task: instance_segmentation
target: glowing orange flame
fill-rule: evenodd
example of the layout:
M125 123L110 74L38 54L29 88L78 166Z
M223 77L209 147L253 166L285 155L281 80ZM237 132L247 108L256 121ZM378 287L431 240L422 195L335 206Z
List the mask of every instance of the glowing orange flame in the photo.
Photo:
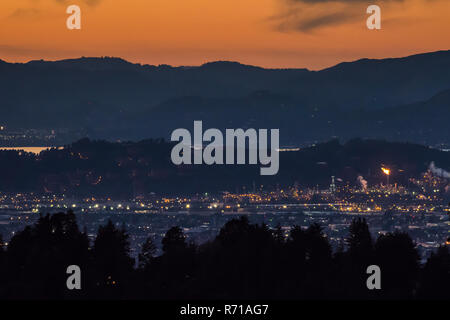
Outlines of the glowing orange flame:
M381 170L382 170L384 174L389 175L390 175L390 171L391 173L390 169L389 169L382 167Z

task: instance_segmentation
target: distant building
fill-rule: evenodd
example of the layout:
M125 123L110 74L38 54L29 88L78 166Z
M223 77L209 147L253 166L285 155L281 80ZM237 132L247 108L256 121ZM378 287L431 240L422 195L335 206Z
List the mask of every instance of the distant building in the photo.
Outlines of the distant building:
M332 176L331 178L330 191L332 193L336 192L335 177L336 176Z

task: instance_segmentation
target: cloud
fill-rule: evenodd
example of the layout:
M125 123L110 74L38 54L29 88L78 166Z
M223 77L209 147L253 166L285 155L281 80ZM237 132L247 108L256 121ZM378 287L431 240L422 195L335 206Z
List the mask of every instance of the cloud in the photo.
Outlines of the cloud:
M354 20L355 14L350 12L335 12L331 13L322 15L308 19L303 19L296 24L296 29L307 32L320 27L333 25L337 25Z
M299 31L307 33L313 32L314 30L329 26L336 26L348 23L354 23L360 21L365 21L366 8L371 4L368 0L279 0L283 9L282 13L269 19L276 22L276 29L283 32L294 31ZM378 0L377 3L381 5L392 3L401 3L410 0Z
M275 22L277 30L282 32L297 31L308 33L320 28L328 26L334 26L357 21L357 19L361 19L361 10L355 10L353 7L347 10L343 10L340 8L329 8L325 6L325 8L306 8L302 7L300 8L294 7L282 14L272 17L271 20Z

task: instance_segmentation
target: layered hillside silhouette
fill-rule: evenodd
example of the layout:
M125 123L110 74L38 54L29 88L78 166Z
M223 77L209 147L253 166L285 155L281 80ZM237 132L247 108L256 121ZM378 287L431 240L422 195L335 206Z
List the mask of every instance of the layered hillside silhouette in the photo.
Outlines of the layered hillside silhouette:
M215 239L202 245L190 243L180 227L169 228L162 241L162 254L157 255L152 237L146 240L137 260L131 259L127 231L109 222L99 228L95 240L90 242L86 234L80 231L74 213L70 212L51 215L43 215L36 223L15 234L6 247L0 240L0 299L147 299L151 300L194 299L268 299L272 300L325 299L449 299L450 273L450 255L448 247L443 246L433 253L425 264L421 265L413 242L407 233L389 233L372 240L366 221L356 218L351 225L348 237L337 252L332 252L330 245L320 226L315 223L306 229L295 227L286 235L280 228L270 229L265 225L252 225L245 217L231 220L224 225ZM66 286L66 268L70 265L80 266L82 279L81 290L68 290ZM368 290L366 285L368 265L378 265L381 270L381 290Z
M407 185L410 177L419 177L433 161L437 167L450 171L450 153L419 145L402 143L390 143L385 141L356 139L343 144L336 140L291 152L280 152L280 170L276 176L260 176L260 165L174 165L170 158L171 150L174 144L160 140L146 140L136 143L132 142L114 143L84 139L67 146L61 150L55 148L36 155L19 151L0 151L0 192L13 192L63 193L69 196L107 196L127 199L137 196L145 196L152 192L163 194L188 194L204 192L238 191L252 190L254 185L274 189L278 186L292 186L297 183L303 187L315 187L328 188L333 175L342 180L342 184L356 185L357 176L362 175L371 185L385 182L385 177L379 168L384 165L392 169L391 182Z
M92 138L137 140L145 138L168 137L171 131L179 127L191 127L193 120L203 120L208 127L227 128L253 127L266 128L281 128L281 142L296 144L312 141L324 141L336 136L348 139L357 137L394 139L425 144L448 143L449 129L445 119L449 119L450 51L440 51L402 58L373 60L367 59L344 63L319 71L310 71L306 69L267 69L230 62L212 62L196 67L151 66L130 63L120 58L84 58L52 62L34 61L23 64L0 62L0 120L11 128L42 128L51 129L64 128L84 133Z

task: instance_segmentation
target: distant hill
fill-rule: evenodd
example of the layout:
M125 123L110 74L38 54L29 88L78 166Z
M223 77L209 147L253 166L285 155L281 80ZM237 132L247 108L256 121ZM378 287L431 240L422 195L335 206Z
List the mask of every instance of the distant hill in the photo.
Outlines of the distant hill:
M373 60L367 59L344 63L319 71L310 71L306 69L267 69L226 61L212 62L199 66L172 67L165 65L157 66L134 64L119 58L83 58L50 62L41 60L24 63L12 63L0 62L0 114L1 124L13 128L57 128L82 129L91 137L111 139L136 139L164 136L177 127L191 125L192 118L205 121L216 127L249 126L280 128L285 143L301 143L327 140L334 135L345 138L358 137L378 137L427 143L450 142L448 132L438 127L448 115L450 80L450 51L440 51L402 58ZM414 127L413 134L398 133L397 126L407 126L409 120ZM441 116L433 120L435 114L438 109Z
M437 167L450 171L450 153L415 144L393 143L377 140L351 140L344 144L334 140L297 151L287 152L280 152L280 165L278 174L273 176L260 176L260 165L190 165L174 166L169 158L173 144L158 140L147 140L139 142L114 143L84 139L67 146L62 150L54 149L46 151L37 156L29 153L25 154L15 151L0 151L0 192L16 192L63 193L67 196L111 196L128 198L139 195L147 195L151 192L180 194L185 193L253 190L253 186L264 185L266 189L274 189L281 186L292 186L296 183L302 186L328 188L332 174L340 179L339 185L357 185L357 177L361 174L371 185L386 181L380 169L381 165L387 166L392 170L391 182L407 185L409 178L418 176L425 171L433 161Z

